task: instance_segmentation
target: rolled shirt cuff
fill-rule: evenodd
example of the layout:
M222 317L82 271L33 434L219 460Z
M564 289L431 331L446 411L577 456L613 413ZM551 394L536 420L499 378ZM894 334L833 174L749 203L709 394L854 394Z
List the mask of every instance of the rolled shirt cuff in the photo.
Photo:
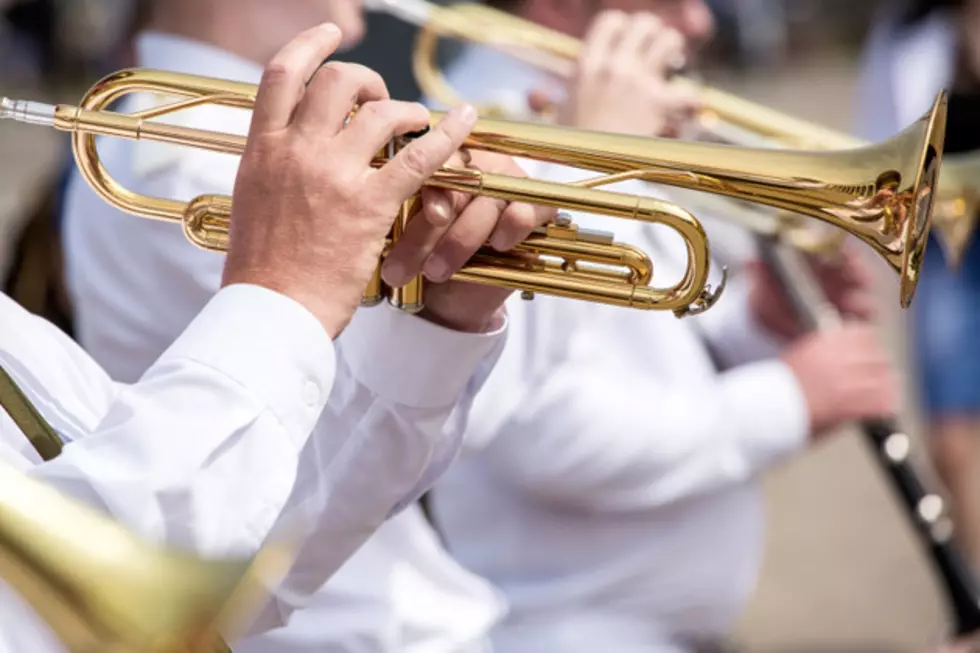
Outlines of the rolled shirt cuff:
M457 401L482 360L488 356L503 337L507 327L507 319L495 320L494 328L489 332L478 334L458 332L385 305L358 310L351 323L338 340L341 355L357 379L373 392L389 401L401 405L422 408L448 406Z
M331 392L336 374L336 355L332 339L313 314L300 303L282 294L257 285L235 284L221 289L170 348L161 356L160 361L183 359L195 361L233 379L270 407L297 448L301 448L316 424Z

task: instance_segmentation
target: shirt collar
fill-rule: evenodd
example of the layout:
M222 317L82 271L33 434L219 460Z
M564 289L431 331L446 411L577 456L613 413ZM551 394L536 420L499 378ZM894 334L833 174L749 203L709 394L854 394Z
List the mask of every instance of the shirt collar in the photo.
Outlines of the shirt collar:
M259 83L264 68L257 63L214 46L188 38L158 31L147 31L139 34L136 40L136 48L139 65L143 67L161 69L175 72L215 77L250 83Z

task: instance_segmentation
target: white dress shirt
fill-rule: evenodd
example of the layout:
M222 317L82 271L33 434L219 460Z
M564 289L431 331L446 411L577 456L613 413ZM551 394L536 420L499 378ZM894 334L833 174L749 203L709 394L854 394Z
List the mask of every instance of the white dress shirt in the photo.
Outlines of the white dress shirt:
M115 517L147 539L210 555L253 555L272 531L296 482L298 459L320 417L334 382L337 360L330 338L313 315L295 301L260 287L240 285L221 290L189 327L134 386L113 383L103 370L63 333L0 294L0 362L67 444L58 459L44 463L6 413L0 410L0 455L5 461ZM0 650L40 652L63 650L48 630L5 585L0 603ZM332 430L326 422L317 437L343 445L359 434ZM366 519L381 521L391 505L365 503ZM357 470L338 468L334 481L341 487Z
M701 317L678 320L670 315L542 298L510 306L510 332L505 351L474 405L466 444L473 447L433 490L435 516L449 547L465 566L494 582L505 593L510 610L492 639L496 653L559 651L642 653L686 650L691 640L725 635L755 583L763 545L763 512L757 477L763 470L804 447L809 424L805 403L793 373L774 356L779 346L754 324L748 308L746 283L737 275L716 307ZM522 64L487 50L471 48L449 69L449 80L471 100L484 101L523 97L535 78ZM580 225L614 231L618 240L638 245L653 256L657 286L675 282L683 272L686 256L680 239L665 227L575 215ZM568 170L529 166L530 175L567 179ZM650 195L652 187L632 181L615 189ZM711 352L726 370L717 371Z
M339 431L364 432L358 442L339 450L314 438L299 460L300 478L289 504L305 507L311 515L324 510L341 520L321 520L279 594L277 606L260 621L263 630L289 625L236 645L236 651L251 653L294 651L407 651L450 653L478 648L500 609L494 590L462 569L438 547L428 526L412 504L452 462L460 446L468 403L481 384L503 344L502 329L483 335L453 333L384 306L360 311L338 341L338 382L327 409ZM80 341L116 379L137 379L218 287L223 257L189 246L179 225L142 220L109 208L76 176L68 192L65 217L67 270ZM128 189L185 200L204 193L231 193L237 169L237 158L166 145L105 139L99 146L106 166ZM139 65L251 82L260 79L261 67L208 45L158 33L144 33L137 42ZM246 133L250 114L232 109L203 107L167 119L196 127ZM383 501L395 506L394 518L324 587L340 560L351 554L381 523L363 518L360 504ZM342 488L335 487L333 474L338 464L357 471ZM158 100L141 96L133 101L140 107ZM340 385L348 374L364 383Z

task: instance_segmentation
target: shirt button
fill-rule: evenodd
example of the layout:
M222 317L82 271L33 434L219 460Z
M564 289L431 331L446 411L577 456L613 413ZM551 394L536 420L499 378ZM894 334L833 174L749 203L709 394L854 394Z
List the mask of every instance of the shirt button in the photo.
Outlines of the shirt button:
M315 407L320 401L321 392L317 383L313 381L307 381L303 389L303 399L306 404L311 407Z

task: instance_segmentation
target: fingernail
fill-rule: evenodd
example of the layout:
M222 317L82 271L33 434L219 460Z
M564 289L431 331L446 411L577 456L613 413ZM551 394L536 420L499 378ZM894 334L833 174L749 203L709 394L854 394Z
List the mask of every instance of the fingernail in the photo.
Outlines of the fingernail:
M396 261L386 261L382 267L382 278L387 285L394 287L401 287L408 281L405 266Z
M328 34L335 34L333 33L339 34L341 29L335 24L330 22L326 22L321 25L321 29Z
M447 281L451 274L447 262L440 255L432 255L426 262L423 269L424 275L433 282L442 282Z
M441 226L449 224L453 219L448 199L443 196L438 196L430 201L426 215L429 217L429 222L436 226Z
M456 107L452 110L464 123L474 125L478 117L478 112L471 104L463 104Z

